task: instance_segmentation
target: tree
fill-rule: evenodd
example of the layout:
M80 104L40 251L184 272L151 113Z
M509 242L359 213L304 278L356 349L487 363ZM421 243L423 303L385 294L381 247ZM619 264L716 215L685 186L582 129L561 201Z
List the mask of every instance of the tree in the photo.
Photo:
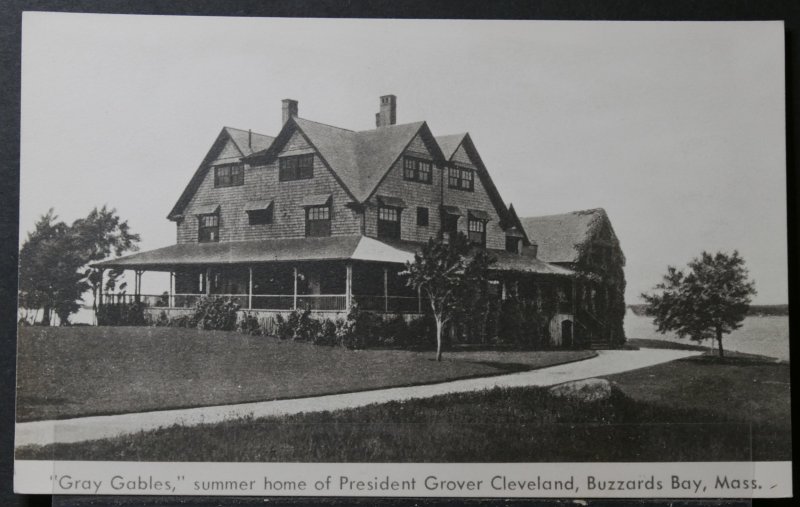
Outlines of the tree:
M722 341L723 335L739 328L746 315L752 296L756 294L754 283L749 280L744 260L735 250L732 255L719 252L713 255L703 252L700 258L696 258L689 262L687 273L670 266L662 282L655 286L656 294L641 294L648 305L647 313L653 316L659 332L675 331L682 338L687 336L694 340L716 339L720 357L724 357Z
M414 262L406 262L406 269L402 274L407 277L407 285L422 292L428 298L436 325L436 333L437 347L436 360L441 362L442 352L442 329L456 312L466 304L466 296L473 284L485 279L486 270L492 261L484 250L477 250L472 259L468 260L470 245L465 235L461 233L450 238L448 243L431 239L414 257Z
M80 308L83 293L92 288L95 296L99 287L99 270L87 266L91 263L101 260L112 254L119 255L127 251L136 249L135 243L139 241L139 236L130 232L127 222L120 219L115 210L104 207L92 210L86 218L77 219L71 226L58 220L52 209L42 216L21 247L19 269L19 292L20 306L27 308L43 308L42 324L49 325L53 311L59 316L62 324L67 324L70 316ZM109 277L109 283L114 284L119 273Z

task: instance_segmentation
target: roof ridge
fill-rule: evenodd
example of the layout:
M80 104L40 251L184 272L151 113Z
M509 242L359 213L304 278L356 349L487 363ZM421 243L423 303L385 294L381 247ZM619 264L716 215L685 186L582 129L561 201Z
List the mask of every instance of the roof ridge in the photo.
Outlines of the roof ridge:
M344 131L354 133L356 133L356 131L349 129L328 124L300 117L295 117L295 120L296 119L319 125Z
M605 209L601 207L591 208L579 210L575 210L566 212L559 213L555 213L544 215L539 215L519 217L521 219L546 218L568 215L589 214L599 212L605 213Z
M270 135L257 132L254 131L250 129L245 130L240 128L227 126L223 126L224 129L236 130L242 132L246 133L250 133L258 135L265 137L269 137L274 138L275 136Z
M418 121L410 122L398 124L394 124L380 127L376 127L371 129L355 131L356 134L376 132L382 129L387 129L399 127L405 127L415 125L421 125L427 122L424 120L420 120Z

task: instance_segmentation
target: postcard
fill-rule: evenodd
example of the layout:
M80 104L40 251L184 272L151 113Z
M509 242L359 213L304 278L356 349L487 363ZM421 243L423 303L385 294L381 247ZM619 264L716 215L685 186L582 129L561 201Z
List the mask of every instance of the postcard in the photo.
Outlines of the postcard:
M175 495L589 498L760 498L792 496L787 257L784 27L782 22L623 22L250 18L81 14L26 12L23 17L19 297L14 491L61 495Z

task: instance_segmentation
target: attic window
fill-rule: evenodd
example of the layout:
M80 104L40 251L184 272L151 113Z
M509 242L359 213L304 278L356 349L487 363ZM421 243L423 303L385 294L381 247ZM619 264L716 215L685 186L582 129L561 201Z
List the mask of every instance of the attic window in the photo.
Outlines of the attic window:
M244 184L244 169L242 164L231 164L229 165L216 166L214 169L214 186L218 188L223 187L240 186Z
M309 179L313 178L313 170L314 154L304 154L300 155L281 157L279 160L279 181L288 181L305 179Z
M431 184L432 180L432 167L431 162L419 159L408 157L404 157L403 162L403 176L405 180Z
M474 171L471 169L459 167L450 167L448 173L448 187L452 189L457 189L467 191L474 191Z

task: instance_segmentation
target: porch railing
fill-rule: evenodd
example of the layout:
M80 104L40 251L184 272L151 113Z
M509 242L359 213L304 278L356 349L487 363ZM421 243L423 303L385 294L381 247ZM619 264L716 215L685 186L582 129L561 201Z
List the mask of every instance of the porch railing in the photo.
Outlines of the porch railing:
M420 302L417 297L409 296L392 296L354 295L353 298L362 310L370 311L396 313L415 313L419 312L420 306Z
M378 312L401 313L417 313L420 308L420 302L417 297L403 296L353 295L353 299L362 310ZM296 306L301 309L307 308L313 311L347 311L347 297L343 294L297 294L296 299ZM139 301L150 307L192 308L206 294L175 294L171 296L164 294L140 294ZM271 295L263 294L252 294L252 310L292 310L295 306L295 296L284 294ZM104 303L131 303L136 301L136 296L132 294L104 294L103 298ZM250 308L250 297L245 294L211 294L211 296L228 297L237 301L243 310Z

